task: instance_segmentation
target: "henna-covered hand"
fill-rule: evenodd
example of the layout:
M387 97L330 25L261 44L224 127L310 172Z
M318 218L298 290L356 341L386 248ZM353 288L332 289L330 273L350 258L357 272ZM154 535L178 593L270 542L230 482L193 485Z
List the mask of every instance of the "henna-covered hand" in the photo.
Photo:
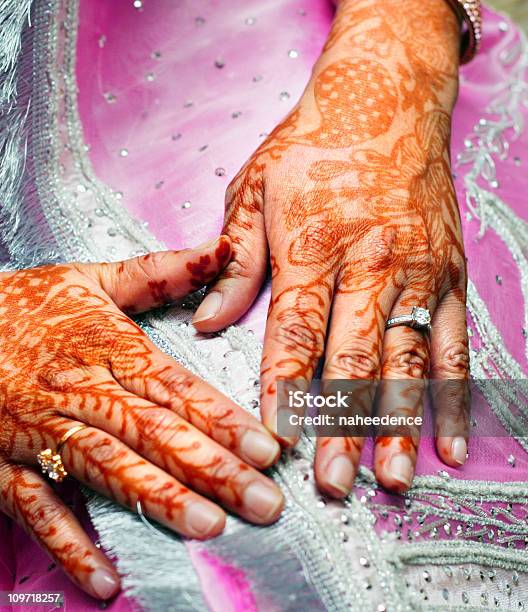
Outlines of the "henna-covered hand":
M269 256L272 272L272 291L262 365L261 411L265 425L276 432L276 379L311 380L320 357L324 354L323 379L408 379L410 386L426 378L466 380L468 373L468 346L465 320L466 268L458 208L450 170L450 122L458 85L459 30L456 17L444 0L393 0L342 0L326 45L300 102L247 162L228 188L225 233L232 238L234 256L195 315L194 325L202 331L214 331L238 319L252 303L264 279ZM362 438L319 438L315 469L318 485L328 493L339 497L349 493L358 467ZM467 396L461 392L436 396L437 449L442 460L455 467L466 460ZM419 431L405 437L377 438L375 450L375 469L378 480L388 488L401 492L410 486L414 472ZM409 313L413 305L428 308L434 316L432 337L405 326L384 330L388 317ZM423 396L416 387L396 400L382 393L379 411L420 413Z
M275 484L254 468L266 468L277 459L281 448L264 426L220 393L162 353L124 312L137 313L175 300L211 281L230 259L230 240L223 236L214 242L192 250L150 254L120 263L60 265L0 274L0 509L19 522L49 552L79 586L95 597L106 599L119 590L119 579L109 560L95 547L71 512L35 467L38 452L48 447L54 449L64 433L80 422L88 426L68 439L62 451L66 470L79 481L135 510L138 500L145 515L188 537L207 538L222 532L226 513L208 497L250 521L264 525L278 518L284 499Z

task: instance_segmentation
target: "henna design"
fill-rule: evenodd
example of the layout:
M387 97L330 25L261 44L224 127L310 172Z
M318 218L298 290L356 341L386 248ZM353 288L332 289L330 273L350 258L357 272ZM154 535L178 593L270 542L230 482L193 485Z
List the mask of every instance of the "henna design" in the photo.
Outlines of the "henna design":
M401 378L426 377L429 369L428 347L423 337L415 332L408 336L400 330L394 333L394 343L384 343L386 321L396 301L400 310L415 305L430 307L449 292L465 304L465 263L458 208L451 176L449 150L451 114L457 91L459 33L455 15L443 0L409 0L402 12L399 0L342 0L328 40L303 96L286 119L273 131L237 175L228 189L225 232L232 237L235 253L255 228L264 226L269 244L273 280L262 366L262 408L265 421L271 428L277 378L309 381L326 347L326 368L340 378L378 378L384 369ZM327 322L338 302L342 326L345 311L354 334L349 340L346 328L327 332ZM393 439L401 452L416 455L406 436Z

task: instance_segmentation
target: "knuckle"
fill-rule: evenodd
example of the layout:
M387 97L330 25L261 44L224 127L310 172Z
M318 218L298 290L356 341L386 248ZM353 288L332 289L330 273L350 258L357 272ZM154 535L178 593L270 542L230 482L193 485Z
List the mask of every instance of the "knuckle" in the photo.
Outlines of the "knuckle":
M461 341L455 341L447 344L440 349L439 353L435 359L434 368L434 374L447 375L458 378L467 378L469 375L470 362L469 353L469 348L467 342Z
M124 446L120 444L108 436L103 436L91 445L87 447L84 454L85 460L85 473L88 481L94 483L102 482L105 476L117 470L118 466L124 461L127 452Z
M383 371L394 373L412 378L421 378L425 376L429 370L429 358L427 349L421 344L410 339L404 338L391 344L386 352L383 365Z
M293 312L288 310L278 316L278 324L274 328L273 335L276 342L293 354L306 357L311 360L318 359L323 354L325 337L322 315L313 311Z
M191 373L187 371L169 367L158 374L155 374L149 377L149 382L152 394L156 397L158 403L167 407L172 406L178 403L183 403L190 400L195 396L196 390L195 378Z
M174 415L168 410L164 408L145 408L136 413L135 417L135 421L139 436L144 441L160 443L164 446L171 445L175 437L181 430L178 423L176 423Z
M359 341L355 341L339 350L330 357L325 365L325 369L332 374L342 375L343 378L375 378L379 372L380 364L379 352L369 343L362 343Z
M252 267L252 261L247 247L241 241L237 241L233 249L232 258L223 273L223 278L242 278L251 279L254 273Z
M49 499L40 499L36 498L26 506L26 511L23 518L26 523L38 538L44 538L52 536L58 531L60 526L67 520L67 511L65 507Z

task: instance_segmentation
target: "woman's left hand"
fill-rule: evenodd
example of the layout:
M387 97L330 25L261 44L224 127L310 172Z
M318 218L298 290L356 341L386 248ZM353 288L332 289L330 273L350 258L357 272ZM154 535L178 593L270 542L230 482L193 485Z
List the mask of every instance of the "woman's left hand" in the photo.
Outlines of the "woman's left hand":
M215 331L237 320L251 305L265 277L268 259L272 269L272 292L264 345L261 408L264 423L276 433L277 379L310 381L320 358L324 353L323 379L397 379L421 381L426 378L466 380L468 373L468 347L465 317L466 273L459 214L451 176L449 152L451 112L456 98L459 36L455 15L443 0L409 0L403 13L394 0L342 0L326 47L314 70L313 76L299 103L254 154L228 188L225 231L232 239L235 255L195 315L194 323L200 331ZM358 468L363 438L318 438L315 472L320 489L339 498L350 491ZM375 471L379 482L391 490L404 491L412 484L419 430L406 437L377 437L375 448ZM438 455L453 467L465 462L467 449L466 430L467 417L464 396L442 395L435 403ZM414 305L432 312L432 335L407 327L384 328L389 317L409 313ZM422 409L422 400L404 402L382 400L380 411L418 415ZM460 423L459 434L447 428L446 421Z

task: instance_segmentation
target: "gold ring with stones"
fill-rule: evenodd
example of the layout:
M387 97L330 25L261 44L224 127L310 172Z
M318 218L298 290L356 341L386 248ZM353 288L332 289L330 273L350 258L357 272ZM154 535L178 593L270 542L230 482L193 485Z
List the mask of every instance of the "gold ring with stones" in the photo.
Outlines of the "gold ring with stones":
M68 430L61 438L58 443L56 453L50 447L42 451L37 455L37 460L41 468L42 473L46 475L52 480L58 483L62 482L66 478L68 474L64 466L61 455L61 450L68 439L75 434L87 427L85 424L79 424Z

